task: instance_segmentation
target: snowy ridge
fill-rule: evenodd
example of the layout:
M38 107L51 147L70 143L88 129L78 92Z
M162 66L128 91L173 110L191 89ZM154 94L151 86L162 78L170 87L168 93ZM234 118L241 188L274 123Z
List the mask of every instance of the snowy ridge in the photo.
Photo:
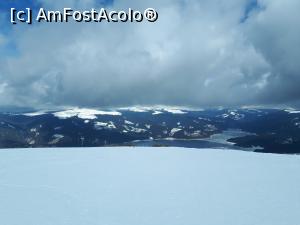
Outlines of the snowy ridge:
M112 110L105 111L96 109L84 108L73 108L54 112L53 115L61 119L65 119L73 117L77 117L83 119L96 119L98 114L99 115L103 115L120 116L122 115L121 111L129 111L139 113L148 112L152 112L153 115L158 115L163 113L166 112L174 114L186 114L187 111L193 111L193 109L183 108L178 107L160 106L147 107L141 106L133 106L135 107L119 108ZM39 111L35 112L25 113L21 115L32 117L43 115L48 113L50 112L44 111Z
M300 110L288 109L285 110L285 111L291 114L300 114Z
M96 119L97 117L97 115L108 115L115 116L119 116L123 115L119 112L115 111L103 111L92 109L77 108L68 110L64 111L61 111L53 113L53 115L61 119L65 119L73 117L77 117L83 119Z
M191 109L182 107L162 106L154 106L150 107L140 106L133 106L135 107L120 108L116 110L125 110L135 112L152 112L153 115L158 115L164 113L162 112L166 112L174 114L185 114L187 110L188 111L192 111L195 109ZM197 110L200 111L200 110L201 109Z
M36 112L26 113L22 115L24 115L30 117L40 116L45 114L48 112L42 111L38 111Z

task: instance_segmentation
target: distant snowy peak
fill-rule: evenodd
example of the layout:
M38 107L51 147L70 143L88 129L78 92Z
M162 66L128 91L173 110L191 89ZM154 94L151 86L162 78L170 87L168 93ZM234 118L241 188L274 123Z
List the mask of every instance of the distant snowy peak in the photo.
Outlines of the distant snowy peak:
M193 111L192 109L175 107L163 106L144 107L142 107L144 106L133 106L135 107L121 108L118 110L124 110L134 112L139 112L143 113L148 112L152 112L152 115L157 115L165 113L165 112L173 114L185 114L189 111ZM200 111L199 109L198 111Z
M103 111L92 109L85 109L75 108L77 109L72 109L53 113L53 115L61 119L67 119L73 117L77 117L82 119L89 120L97 119L97 115L106 115L115 116L119 116L123 115L119 112L115 111Z
M103 110L84 108L75 108L64 110L52 112L50 111L43 111L31 112L22 114L20 114L25 116L30 117L40 116L48 114L52 114L56 117L62 119L66 119L74 117L77 117L86 120L92 120L97 119L97 116L122 116L122 112L125 111L133 112L138 113L150 113L153 115L159 115L164 113L179 114L186 114L190 111L194 111L190 109L175 108L173 107L166 107L160 106L158 107L136 107L122 108L107 110Z
M287 112L291 114L300 114L300 110L288 109L286 109L285 112Z
M165 111L173 114L185 114L188 113L179 109L164 109Z
M152 114L153 115L158 115L163 113L163 112L155 110Z
M22 114L25 116L31 117L40 116L45 114L48 112L42 111L36 111L38 112L34 112Z

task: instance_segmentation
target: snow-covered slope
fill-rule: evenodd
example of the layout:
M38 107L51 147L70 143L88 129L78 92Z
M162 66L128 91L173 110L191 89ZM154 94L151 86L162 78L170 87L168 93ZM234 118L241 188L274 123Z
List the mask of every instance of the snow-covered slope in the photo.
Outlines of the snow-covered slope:
M93 149L46 149L24 150L0 150L0 224L7 225L146 225L254 225L293 225L300 224L300 156L294 155L281 155L261 154L237 151L203 150L172 148L95 148Z

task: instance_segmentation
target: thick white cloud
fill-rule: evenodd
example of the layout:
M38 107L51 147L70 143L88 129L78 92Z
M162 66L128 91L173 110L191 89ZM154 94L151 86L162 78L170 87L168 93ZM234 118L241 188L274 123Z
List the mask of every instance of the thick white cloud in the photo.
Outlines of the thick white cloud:
M16 56L2 58L0 64L0 81L1 103L36 106L53 105L110 106L140 104L164 104L202 106L286 103L300 96L294 84L295 80L299 81L299 43L299 15L296 10L300 6L297 0L276 0L259 2L263 9L254 9L245 22L241 22L248 1L232 0L227 1L213 0L192 1L176 0L156 1L118 0L111 7L118 9L134 8L139 9L154 7L159 11L159 20L155 23L81 24L77 23L61 24L39 24L29 27L15 26L9 38L18 46ZM77 1L73 0L57 1L39 0L49 8L57 8L69 6L81 8L89 8L97 4L93 1ZM277 85L282 88L279 93L276 89Z

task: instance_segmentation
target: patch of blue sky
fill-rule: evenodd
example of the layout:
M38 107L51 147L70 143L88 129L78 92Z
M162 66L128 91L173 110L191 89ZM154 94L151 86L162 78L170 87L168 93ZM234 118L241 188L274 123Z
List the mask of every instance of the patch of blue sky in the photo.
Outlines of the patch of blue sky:
M247 22L246 21L249 17L252 12L256 10L261 10L262 8L263 7L259 4L258 0L249 0L244 10L244 13L241 19L240 20L241 23Z
M109 6L113 5L114 1L115 0L96 0L97 6Z
M38 11L43 5L39 2L36 0L0 0L0 35L5 37L9 37L10 35L11 30L12 32L14 26L18 26L20 25L15 25L10 22L10 16L11 8L15 8L18 10L24 10L27 8L29 8L33 10L33 12ZM9 40L4 41L6 42L0 46L1 56L0 55L1 58L4 54L7 58L7 56L13 56L18 55L17 47L13 41L9 39ZM114 0L95 0L96 5L93 6L96 7L102 7L109 6L113 5ZM27 24L23 24L20 26L28 26Z
M10 22L11 18L10 17L11 8L15 8L18 10L23 10L27 8L31 8L34 11L38 10L41 6L36 0L3 0L1 1L0 2L0 35L1 35L7 38L6 39L5 43L0 46L1 55L0 57L3 57L14 56L18 54L17 48L13 40L9 39L10 35L10 33L13 29L14 25ZM26 25L28 24L23 24Z
M37 2L39 1L29 0L25 0L27 1L21 0L3 0L5 1L0 1L0 12L10 12L11 7L12 8L21 9L19 10L26 8L30 8L34 10L39 8L40 7L40 3Z
M11 8L14 8L18 10L24 10L27 8L29 8L33 10L33 11L37 11L41 6L41 4L36 1L32 0L25 0L27 1L19 0L7 0L5 1L0 1L0 33L2 33L6 34L11 30L13 26L10 21L10 18Z

